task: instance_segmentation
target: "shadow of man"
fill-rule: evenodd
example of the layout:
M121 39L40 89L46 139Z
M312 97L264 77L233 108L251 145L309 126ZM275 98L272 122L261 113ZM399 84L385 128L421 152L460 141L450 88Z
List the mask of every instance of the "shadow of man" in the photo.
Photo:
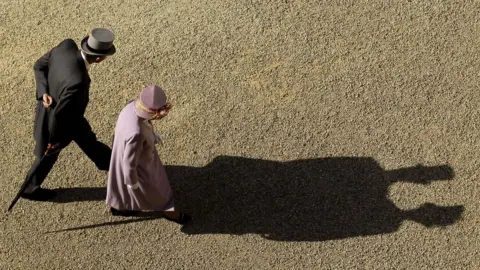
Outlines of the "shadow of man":
M75 187L73 188L60 188L56 189L58 196L51 200L50 201L57 203L69 203L73 202L94 201L100 201L105 200L106 196L106 188L102 187Z
M390 233L395 232L404 220L411 220L421 223L427 227L451 225L461 218L464 206L440 206L427 203L416 209L404 211L395 206L388 196L388 188L393 182L402 181L428 185L431 181L452 179L454 174L450 166L425 167L421 166L388 171L383 170L374 159L366 157L337 157L279 162L238 157L219 156L206 166L199 168L180 166L166 166L169 177L176 194L178 208L191 213L195 219L191 224L182 227L183 232L189 234L245 234L250 233L259 234L268 239L280 241L321 241Z

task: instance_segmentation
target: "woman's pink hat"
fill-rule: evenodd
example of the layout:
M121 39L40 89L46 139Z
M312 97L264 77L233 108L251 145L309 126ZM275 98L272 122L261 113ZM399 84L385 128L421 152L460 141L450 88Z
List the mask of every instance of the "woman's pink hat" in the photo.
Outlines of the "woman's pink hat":
M160 109L166 105L167 98L165 92L159 86L155 85L150 85L145 87L138 98L135 101L135 111L138 116L145 119L149 119L153 117Z

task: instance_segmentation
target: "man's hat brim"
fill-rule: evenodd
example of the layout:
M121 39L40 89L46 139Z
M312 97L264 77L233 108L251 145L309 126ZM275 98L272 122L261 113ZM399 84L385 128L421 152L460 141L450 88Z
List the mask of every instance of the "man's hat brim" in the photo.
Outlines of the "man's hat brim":
M116 51L116 49L114 45L112 44L111 48L107 51L103 52L95 51L91 51L93 50L89 49L87 43L89 36L86 36L81 42L81 50L87 54L95 56L108 56L113 55Z

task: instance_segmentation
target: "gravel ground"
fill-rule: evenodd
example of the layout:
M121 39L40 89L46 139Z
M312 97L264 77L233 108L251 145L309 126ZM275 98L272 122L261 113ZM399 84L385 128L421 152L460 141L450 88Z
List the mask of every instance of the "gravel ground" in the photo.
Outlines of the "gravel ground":
M35 60L66 37L79 41L94 27L109 27L116 35L117 54L91 70L91 101L86 115L101 141L110 142L118 112L148 83L163 85L175 107L168 118L155 125L167 143L158 149L171 177L178 207L197 217L193 223L184 227L155 217L119 218L110 216L105 201L106 173L98 171L74 143L65 150L45 182L45 187L59 189L58 200L43 203L20 200L11 213L0 216L0 269L459 269L480 269L478 169L480 158L479 105L480 4L476 1L269 1L155 1L151 0L71 1L5 0L0 1L0 132L0 205L6 211L33 160L34 77L32 67Z

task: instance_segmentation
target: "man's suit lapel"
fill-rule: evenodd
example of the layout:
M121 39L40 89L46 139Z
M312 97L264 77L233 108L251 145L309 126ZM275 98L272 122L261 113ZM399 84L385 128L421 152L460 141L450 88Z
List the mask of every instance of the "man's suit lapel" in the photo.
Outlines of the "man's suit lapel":
M86 83L86 103L88 103L89 99L89 91L91 80L83 58L79 49L77 52L77 59L79 63L79 64L85 71L84 75L85 77L84 79Z
M79 63L79 64L82 68L83 69L85 70L86 78L89 85L91 81L89 76L88 71L86 67L85 63L80 51L78 49L77 54L77 59Z
M82 68L83 69L88 72L86 68L84 60L81 54L80 50L77 49L77 60L79 64Z

